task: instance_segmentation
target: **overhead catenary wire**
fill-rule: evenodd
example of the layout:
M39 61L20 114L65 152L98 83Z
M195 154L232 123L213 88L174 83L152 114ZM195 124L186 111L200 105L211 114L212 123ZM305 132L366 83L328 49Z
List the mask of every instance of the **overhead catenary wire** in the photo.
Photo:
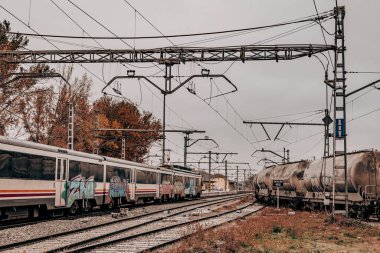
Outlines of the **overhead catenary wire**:
M114 33L108 28L102 24L101 23L101 22L97 20L84 10L70 1L69 2L71 3L83 13L105 29L113 35L114 35L116 39L117 35ZM73 19L61 8L59 8L59 6L51 0L56 6L80 28L83 30L85 29L81 26ZM91 36L88 32L85 33L92 37L91 38L97 42L97 44L104 48L97 40L96 38ZM155 96L158 98L158 97L150 88L145 85L150 92ZM162 70L163 69L159 68L160 70L152 75L156 75L161 72L162 72ZM180 117L173 109L168 106L167 106L171 111L175 112L176 115ZM128 45L131 47L130 45L122 40L124 44ZM154 65L149 67L159 67L156 65ZM181 117L180 119L184 122L186 121ZM126 67L123 63L122 65L125 67ZM137 104L135 105L139 106L141 105ZM127 100L130 102L131 102L129 99ZM126 98L125 96L122 97Z
M380 74L380 71L346 71L346 73L351 74Z
M300 23L307 22L318 20L322 20L332 15L331 11L327 11L324 15L320 15L316 18L309 18L298 20L262 26L235 29L219 31L207 32L199 33L181 34L169 35L165 35L136 9L125 0L122 0L133 8L143 18L162 35L158 36L121 36L113 35L116 37L98 36L91 37L85 36L59 35L48 34L44 34L36 35L38 34L20 33L17 34L28 36L56 37L58 38L81 39L94 39L103 40L107 39L111 40L120 39L124 40L147 39L154 39L161 38L165 39L179 37L189 37L211 35L241 32L245 31L256 30L266 28L270 28ZM96 22L103 27L103 25L91 17L87 12L82 9L77 5L70 0L67 1L80 10L85 14ZM9 33L14 33L13 31Z
M14 14L7 9L1 5L0 6L1 10L2 9L14 18L25 26L29 28L31 30L36 34L40 34L37 31L30 26L29 26L23 21ZM102 82L103 82L102 79L87 68L86 67L79 63L80 66L96 78ZM45 41L56 49L60 51L62 50L53 43L51 41L44 37L42 37ZM26 46L25 48L27 49Z
M320 24L318 25L320 25L323 38L325 44L327 47L327 42L326 37L324 31L325 33L325 30L320 21L320 20L319 18L317 22ZM313 0L314 7L318 17L319 17L320 14L319 14L317 6L315 0ZM334 66L331 56L330 52L328 52L330 63L331 61L331 66Z

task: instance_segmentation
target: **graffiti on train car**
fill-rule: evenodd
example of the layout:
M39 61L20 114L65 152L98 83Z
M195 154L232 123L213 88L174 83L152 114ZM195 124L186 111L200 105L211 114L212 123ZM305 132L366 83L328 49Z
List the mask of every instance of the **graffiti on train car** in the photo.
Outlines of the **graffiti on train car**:
M176 181L174 184L174 194L177 194L184 195L184 186L182 182L180 182Z
M114 176L110 179L109 194L111 198L123 197L126 197L127 193L127 181L124 179L122 179L118 176Z
M189 179L188 186L187 184L185 190L186 194L195 194L196 192L196 183L194 179Z
M161 185L161 194L167 195L171 195L172 187L171 182L169 181L163 181Z
M71 206L74 202L75 200L86 199L92 199L94 198L94 194L96 187L96 182L94 181L94 177L92 176L86 179L86 178L81 175L76 175L78 176L72 177L70 181L66 182L65 190L66 191L62 192L61 198L67 198L67 206Z

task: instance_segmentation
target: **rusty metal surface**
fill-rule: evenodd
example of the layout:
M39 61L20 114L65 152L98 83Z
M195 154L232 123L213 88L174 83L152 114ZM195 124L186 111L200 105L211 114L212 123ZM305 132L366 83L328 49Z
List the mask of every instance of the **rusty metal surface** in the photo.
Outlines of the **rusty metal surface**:
M303 176L305 168L308 166L309 162L307 161L302 161L300 162L281 165L275 166L275 167L272 171L270 177L270 181L271 181L270 185L272 188L273 182L272 184L273 180L282 180L283 182L283 186L279 188L281 189L279 190L292 191L300 192L303 190L304 186Z
M372 152L360 152L347 155L348 186L348 192L361 192L367 189L367 193L375 194L375 189L377 188L377 194L380 195L380 187L375 187L380 184L379 176L380 174L379 162L380 154L379 150ZM322 159L314 161L312 161L305 171L304 176L305 188L310 192L321 192L325 189L330 192L332 188L333 162L333 158L327 158L324 166ZM336 170L336 188L337 192L344 192L344 170ZM337 166L344 166L344 156L338 156L336 159Z

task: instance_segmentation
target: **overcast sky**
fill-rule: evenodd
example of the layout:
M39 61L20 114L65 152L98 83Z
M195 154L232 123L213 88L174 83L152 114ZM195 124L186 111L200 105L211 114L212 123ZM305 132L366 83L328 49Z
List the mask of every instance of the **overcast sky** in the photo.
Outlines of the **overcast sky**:
M249 162L252 168L261 169L257 162L265 155L251 156L255 149L266 148L279 152L285 147L290 149L290 159L296 160L323 156L323 133L321 127L285 127L280 135L280 141L267 141L253 143L267 138L261 127L243 125L241 119L249 120L265 118L269 121L286 121L291 120L321 122L323 115L316 112L325 108L324 70L320 62L315 57L283 62L235 62L231 67L231 61L214 64L200 63L214 74L220 74L228 70L225 75L238 87L238 91L226 96L229 103L222 97L211 100L209 105L183 88L168 97L168 107L167 127L173 129L195 129L207 131L206 135L216 140L220 147L212 151L240 153L226 159L238 162ZM127 0L147 19L165 35L215 31L267 25L317 14L312 0L263 1L257 0L236 1L198 0L187 1L177 0L148 1L144 0ZM380 71L380 53L377 47L380 41L379 18L380 2L375 0L361 1L338 1L346 6L345 30L347 50L346 55L347 71ZM79 28L49 0L0 0L1 5L40 33L46 34L107 36L113 36L66 0L53 1L85 30ZM380 90L370 89L349 99L347 116L348 124L348 150L356 150L370 148L380 149L380 110L365 116L360 116L380 108ZM122 0L71 0L118 36L129 36L160 35L157 31ZM152 111L157 118L162 118L162 96L146 83L141 82L141 94L138 81L120 81L121 91L125 97L139 104L141 110ZM298 24L202 43L191 46L224 46L252 44L303 25ZM116 75L126 74L127 69L119 64L85 64L97 77L90 75L94 79L93 100L101 96L100 91L106 82ZM266 43L273 44L295 43L299 44L324 43L320 27L314 26L294 34ZM195 88L199 97L205 98L220 91L228 91L229 87L225 81L218 79L211 86L209 80L194 80ZM172 162L183 161L183 136L179 134L168 134L167 147L173 150L170 155ZM352 90L380 78L380 74L348 74L348 91ZM58 41L52 42L61 49L84 49L100 46L92 40L65 40L65 44ZM158 68L148 64L135 64L136 73L142 75L153 75L152 81L162 84L164 80L156 76L162 76ZM128 40L127 43L138 48L146 48L172 46L167 39L155 40ZM186 63L172 69L175 75L187 76L200 73L202 67L193 63ZM31 30L0 9L1 19L10 19L13 31L32 32ZM30 38L29 49L54 49L51 45L40 39ZM318 12L331 11L336 1L316 0ZM121 40L98 41L105 48L129 48ZM214 146L211 142L200 142L188 151L205 152ZM179 45L205 38L171 38L174 44ZM335 23L331 20L323 24L328 32L333 32ZM279 126L266 128L272 139L279 130ZM156 145L151 149L151 155L160 154L160 146ZM87 71L75 64L76 75L81 75ZM189 161L199 161L201 156L191 155ZM333 44L333 37L325 33L328 44ZM194 140L204 135L191 135ZM269 118L289 114L293 116ZM320 57L327 64L326 58ZM56 69L62 66L53 65Z

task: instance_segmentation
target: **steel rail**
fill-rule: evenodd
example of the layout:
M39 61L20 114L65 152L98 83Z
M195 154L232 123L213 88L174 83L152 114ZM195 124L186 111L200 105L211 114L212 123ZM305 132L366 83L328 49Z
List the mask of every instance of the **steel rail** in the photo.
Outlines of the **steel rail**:
M253 205L255 203L251 203L242 207L220 213L215 214L211 216L204 217L197 219L184 222L164 227L159 228L144 232L139 233L132 235L130 235L110 241L85 246L69 251L65 251L68 252L83 252L109 245L128 240L134 239L143 236L145 236L160 232L174 228L199 222L201 221L208 220L229 214L240 210L240 211L248 207ZM251 214L257 212L263 209L265 206L262 207L262 208L252 212L248 214ZM238 216L237 219L239 218Z
M150 215L157 214L169 210L174 210L186 207L196 205L194 203L190 203L186 205L182 205L178 207L170 208L139 215L132 217L128 217L109 222L95 225L73 230L66 231L44 236L34 238L18 242L16 242L0 246L0 251L8 250L14 248L28 245L34 243L40 242L46 240L68 235L82 232L94 229L112 225L118 223L126 221L130 221L149 216ZM238 198L247 194L238 194L236 195L229 195L219 199L213 200L213 202L222 201L233 197ZM195 203L197 204L201 204L208 201L203 199L199 203Z
M169 241L152 247L148 249L144 250L144 252L150 252L157 249L167 246L179 241L187 238L195 234L196 233L191 233L189 234L179 238L173 239ZM227 223L234 222L234 221L243 219L248 216L258 212L264 209L265 207L264 205L263 207L255 211L247 213L241 216L237 217L236 218L220 224L213 225L207 228L204 228L203 231L207 231L221 226Z
M169 217L175 216L204 207L208 206L222 203L241 198L243 196L235 196L231 197L231 196L221 200L217 200L206 203L200 206L192 207L192 208L181 211L162 217L157 218L135 225L131 226L118 230L98 236L97 236L84 240L60 247L52 250L46 251L46 253L49 253L66 251L69 249L77 247L81 245L97 241L98 240L113 236L136 228L156 222L160 221ZM168 209L171 211L177 209L184 208L182 207L178 207L180 208ZM160 213L164 211L161 211L157 213Z

